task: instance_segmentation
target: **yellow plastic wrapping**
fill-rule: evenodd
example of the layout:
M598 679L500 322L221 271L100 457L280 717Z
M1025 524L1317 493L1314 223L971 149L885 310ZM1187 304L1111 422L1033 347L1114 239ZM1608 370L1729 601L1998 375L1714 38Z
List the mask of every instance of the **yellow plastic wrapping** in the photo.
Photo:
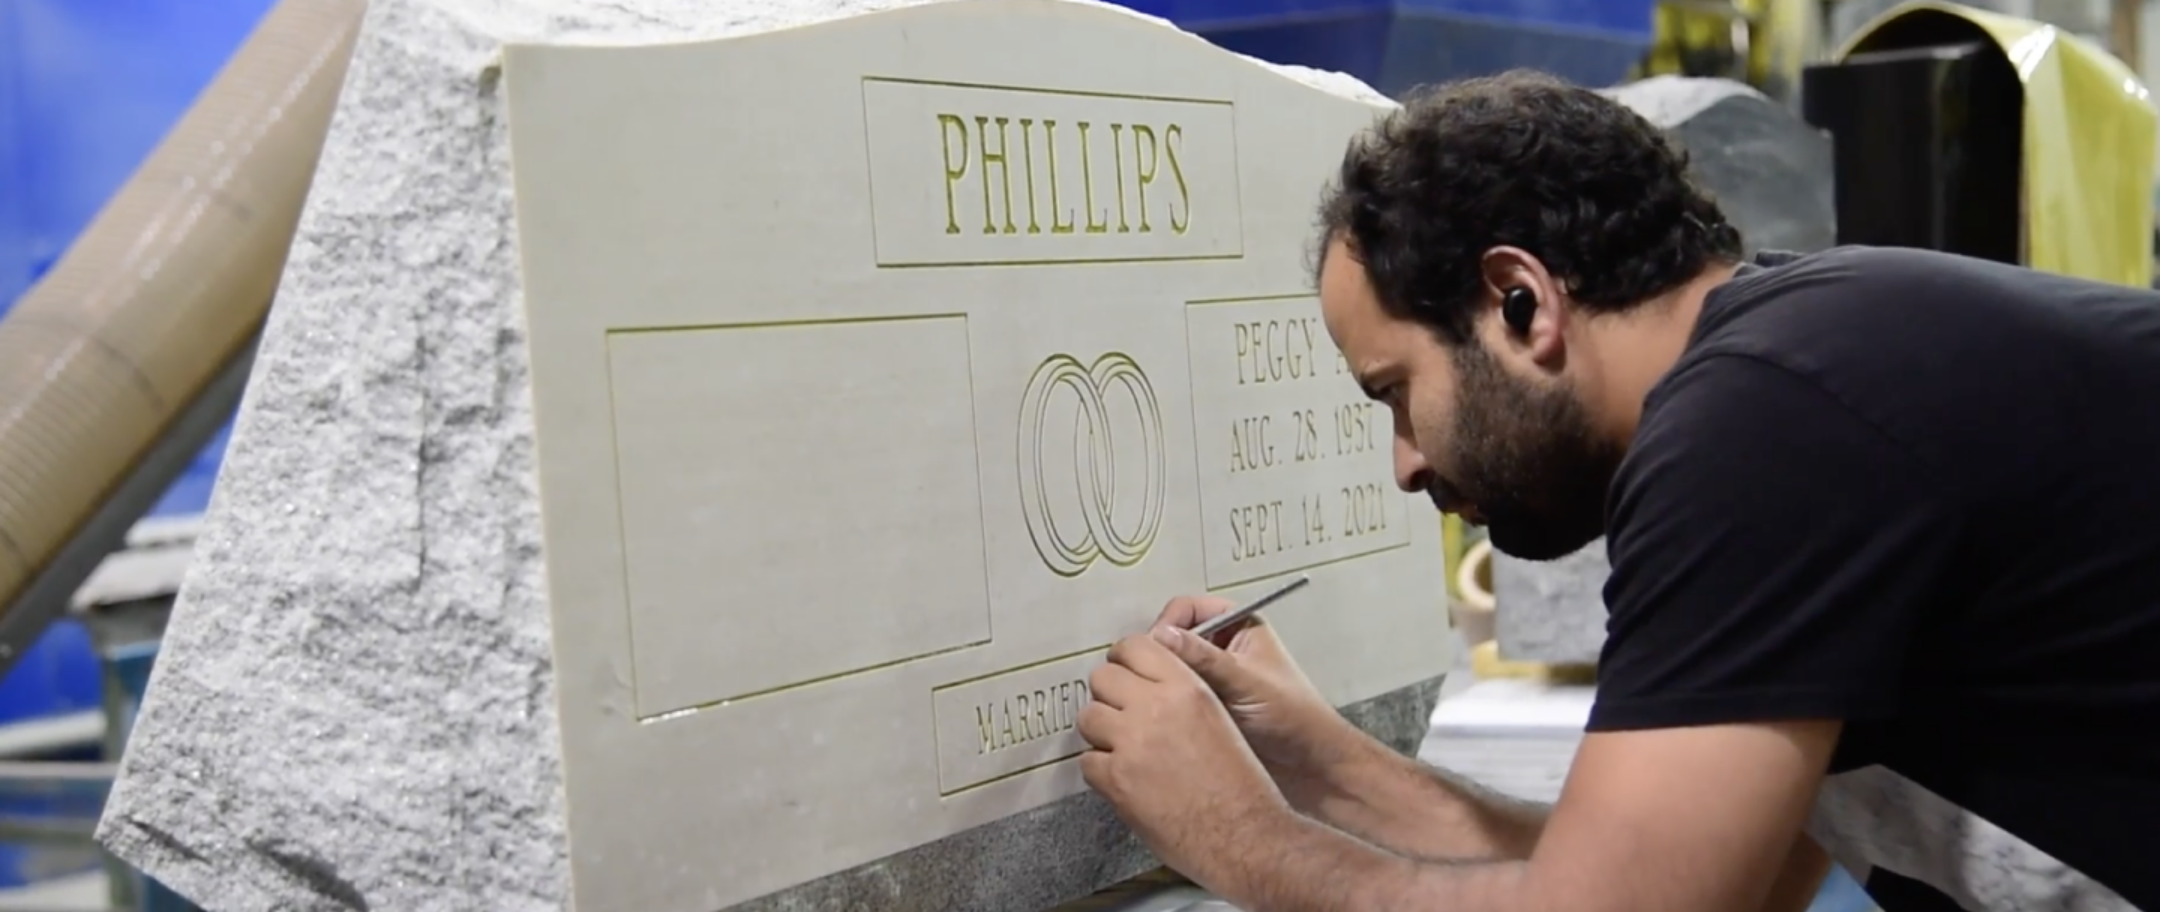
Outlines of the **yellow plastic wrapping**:
M2084 39L2046 24L1932 0L1915 0L1887 11L1855 32L1833 56L1838 61L1870 49L1885 25L1914 16L1950 16L1975 25L2004 51L2024 86L2023 140L2026 265L2046 271L2146 288L2152 283L2156 138L2160 123L2146 87L2117 59Z
M1635 70L1636 76L1666 75L1715 76L1742 80L1777 100L1793 98L1804 67L1821 54L1824 41L1820 5L1814 0L1662 0L1653 9L1653 43Z
M249 341L267 313L314 171L365 6L365 0L280 0L182 118L47 275L0 322L0 609L10 606L131 472L175 420Z

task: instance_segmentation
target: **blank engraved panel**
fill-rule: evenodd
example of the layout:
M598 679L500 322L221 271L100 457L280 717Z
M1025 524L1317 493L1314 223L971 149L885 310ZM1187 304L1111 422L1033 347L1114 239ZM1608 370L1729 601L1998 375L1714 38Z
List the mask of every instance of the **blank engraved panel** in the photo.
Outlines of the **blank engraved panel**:
M1363 395L1326 331L1314 296L1195 303L1187 309L1194 414L1208 586L1218 588L1408 544L1405 495L1392 481L1392 414Z
M985 642L990 639L966 319L954 317L611 333L609 355L638 710L641 717L785 689Z

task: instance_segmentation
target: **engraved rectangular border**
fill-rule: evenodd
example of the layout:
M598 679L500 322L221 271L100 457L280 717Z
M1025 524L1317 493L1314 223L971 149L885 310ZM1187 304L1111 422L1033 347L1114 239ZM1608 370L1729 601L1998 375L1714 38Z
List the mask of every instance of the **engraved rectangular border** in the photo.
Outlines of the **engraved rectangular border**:
M866 75L860 78L865 153L866 203L875 266L880 269L923 269L1056 266L1060 265L1235 261L1245 259L1242 223L1240 227L1237 253L1152 256L1084 256L1002 260L914 262L886 262L876 252L875 181L870 159L870 137L868 86L874 83L1007 92L1116 100L1220 106L1229 109L1232 123L1231 174L1235 195L1243 197L1242 163L1237 142L1237 107L1235 101L1161 94L1131 93L906 77Z
M613 338L620 336L663 333L888 323L959 318L967 325L969 313L963 311L878 316L859 316L785 320L759 320L663 325L611 327L602 333L603 379L609 404L607 429L611 470L608 482L615 487L615 531L625 628L625 647L630 653L628 674L632 695L637 692L637 668L634 603L630 577L630 560L622 484L622 455L615 403ZM637 714L636 722L647 725L681 719L711 709L885 671L913 663L986 647L995 641L995 610L986 621L991 635L983 639L806 680L650 714ZM1046 661L1055 661L1073 656L1068 655Z
M1206 582L1209 591L1216 592L1256 582L1336 565L1410 547L1415 542L1413 537L1402 542L1379 544L1368 548L1300 564L1256 571L1243 575L1235 575L1219 580L1209 577ZM1188 312L1193 308L1245 304L1259 304L1318 298L1315 290L1293 293L1202 298L1184 301L1184 306ZM1196 392L1188 390L1188 401L1194 408L1192 420L1196 437L1200 433ZM1196 507L1202 511L1201 522L1204 528L1207 506L1197 488L1195 494ZM1193 449L1195 477L1201 477L1203 470L1199 463L1199 448L1197 444ZM1188 369L1188 382L1192 375Z
M938 694L1098 653L1106 655L1114 643L1097 646L1036 660L1017 666L984 673L968 678L936 686L931 689L932 740L934 752L944 735L936 708ZM944 759L941 751L936 752L941 799L954 797L1071 760L1086 751L1082 749L950 789L944 788Z

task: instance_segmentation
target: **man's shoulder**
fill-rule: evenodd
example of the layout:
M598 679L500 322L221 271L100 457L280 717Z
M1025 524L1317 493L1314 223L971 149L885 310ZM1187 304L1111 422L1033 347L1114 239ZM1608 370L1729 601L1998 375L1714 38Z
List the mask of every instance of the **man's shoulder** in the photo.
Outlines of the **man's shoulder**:
M1689 416L1751 408L1745 376L1771 365L1817 391L1852 417L1874 426L1925 459L1948 467L2000 452L1999 440L2064 419L2050 410L2069 395L2100 409L2121 398L2120 392L2160 383L2160 295L1916 248L1841 247L1811 255L1763 255L1707 297L1686 351L1645 401L1645 425L1688 420ZM2123 379L2105 382L2066 373L2065 364L2083 371L2100 364L2122 364Z
M1999 358L2043 359L2076 353L2082 348L2144 348L2140 355L2160 354L2160 292L2110 284L1931 250L1907 248L1845 246L1808 254L1770 252L1759 254L1706 298L1687 356L1743 351L1803 370L1840 366L1837 356L1857 357L1865 364L1888 364L1907 380L1917 379L1907 367L1925 366L1936 376L1953 379L1960 370L1989 370L1964 359L1936 358L1920 362L1921 347Z
M1898 356L1905 338L1930 331L1930 322L1954 314L1961 329L2010 315L2002 303L2031 293L2019 287L2036 275L2013 267L1919 249L1846 246L1810 254L1766 252L1743 264L1733 278L1707 295L1684 360L1729 353L1744 353L1804 370L1830 366L1825 360L1844 353L1872 359Z

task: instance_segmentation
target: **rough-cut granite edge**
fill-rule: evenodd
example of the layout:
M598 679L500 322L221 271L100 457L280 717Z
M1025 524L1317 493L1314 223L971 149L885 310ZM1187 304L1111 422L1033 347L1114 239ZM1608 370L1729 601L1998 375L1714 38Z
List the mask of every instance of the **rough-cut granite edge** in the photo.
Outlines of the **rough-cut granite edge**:
M1626 105L1657 126L1667 128L1683 123L1716 103L1736 95L1745 96L1775 104L1759 90L1742 82L1725 78L1660 75L1597 91Z
M1495 637L1501 657L1511 660L1569 664L1595 664L1605 640L1607 613L1601 591L1610 571L1602 537L1583 549L1552 561L1527 561L1496 551L1493 558L1492 583L1495 602Z
M1082 793L793 888L729 908L726 912L822 912L859 909L883 912L1042 912L1158 867L1160 862L1140 844L1105 801L1091 791ZM1434 678L1343 708L1344 717L1406 757L1414 755L1428 727L1445 676Z
M96 838L117 855L210 909L560 910L567 904L567 862L523 310L518 284L507 131L496 70L505 42L678 41L746 34L905 6L922 0L789 0L716 6L702 0L374 0L369 7L197 549ZM1350 77L1270 64L1268 69L1318 89L1371 100L1380 96ZM1081 803L1031 816L1087 848L1096 819Z

